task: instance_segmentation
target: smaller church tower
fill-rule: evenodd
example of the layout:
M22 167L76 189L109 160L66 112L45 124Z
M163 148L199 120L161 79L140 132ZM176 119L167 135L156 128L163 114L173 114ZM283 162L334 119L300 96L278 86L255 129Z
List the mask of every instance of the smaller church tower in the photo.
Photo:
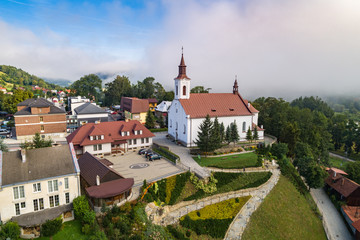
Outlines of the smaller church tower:
M182 53L181 61L179 67L179 71L178 76L174 79L175 81L175 95L174 99L189 99L190 97L190 79L186 74L186 66L184 61L183 52Z
M233 94L238 94L238 89L237 76L235 76L235 80L233 88Z

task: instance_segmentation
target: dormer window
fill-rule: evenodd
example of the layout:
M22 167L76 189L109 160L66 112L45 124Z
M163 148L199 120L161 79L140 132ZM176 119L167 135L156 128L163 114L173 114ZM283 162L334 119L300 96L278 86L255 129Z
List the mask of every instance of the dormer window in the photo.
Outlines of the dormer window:
M135 131L134 129L134 133L136 136L138 131L136 129Z
M128 130L127 132L127 136L130 136L130 132Z
M90 139L91 141L94 140L93 136L90 136Z
M139 130L139 134L141 135L142 134L142 130Z

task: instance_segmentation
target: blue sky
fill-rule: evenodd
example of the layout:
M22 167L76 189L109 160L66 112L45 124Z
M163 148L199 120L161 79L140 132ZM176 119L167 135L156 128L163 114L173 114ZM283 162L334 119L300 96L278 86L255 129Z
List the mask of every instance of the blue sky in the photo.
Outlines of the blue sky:
M86 74L95 73L103 73L113 76L106 80L112 80L117 73L127 75L133 83L148 76L152 76L169 90L174 88L173 78L177 75L177 66L180 60L181 47L184 46L185 60L192 86L201 85L212 88L212 92L231 92L235 74L238 78L241 92L245 97L270 96L294 98L303 95L343 94L358 90L360 86L360 1L356 0L291 0L206 0L106 1L96 1L0 0L0 64L13 65L43 78L64 79L74 81Z

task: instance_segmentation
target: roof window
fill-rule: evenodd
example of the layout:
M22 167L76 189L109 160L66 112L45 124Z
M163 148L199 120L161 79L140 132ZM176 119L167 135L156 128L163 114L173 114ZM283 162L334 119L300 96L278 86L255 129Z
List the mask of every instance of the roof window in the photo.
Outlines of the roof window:
M234 111L234 109L233 108L229 108L230 111Z

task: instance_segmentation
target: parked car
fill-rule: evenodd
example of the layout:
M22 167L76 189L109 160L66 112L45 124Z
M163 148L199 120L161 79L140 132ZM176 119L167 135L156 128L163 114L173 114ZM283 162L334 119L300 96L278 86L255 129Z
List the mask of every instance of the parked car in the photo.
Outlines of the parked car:
M149 150L145 152L145 157L149 157L147 156L154 154L154 152L150 150Z
M140 149L138 152L139 155L145 154L147 150L148 152L148 149Z
M0 136L5 137L10 137L10 131L6 129L0 129Z
M151 161L157 160L161 159L161 156L157 154L154 154L150 156L149 155L148 160Z

